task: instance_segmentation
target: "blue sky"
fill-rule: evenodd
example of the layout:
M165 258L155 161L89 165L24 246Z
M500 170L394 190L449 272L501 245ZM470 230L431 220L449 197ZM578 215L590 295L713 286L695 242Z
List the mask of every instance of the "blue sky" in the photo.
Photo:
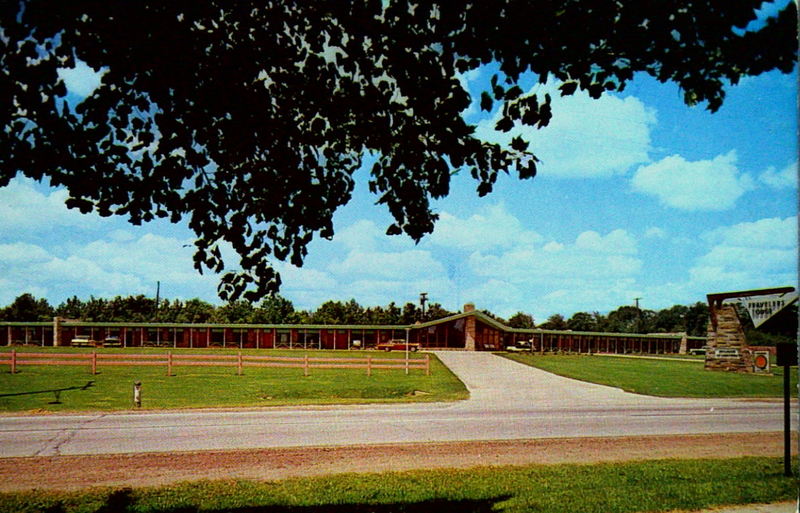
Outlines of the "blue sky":
M711 292L797 284L797 74L767 73L729 88L725 103L717 113L684 106L679 88L639 75L624 92L593 100L582 94L554 99L551 125L530 135L530 148L542 161L533 181L501 176L493 193L480 199L467 171L454 176L450 196L433 204L440 217L435 232L416 245L407 238L383 235L391 221L388 213L368 191L366 170L357 172L354 199L336 214L334 240L315 240L302 270L277 262L284 283L281 293L300 308L315 308L328 299L354 299L366 306L416 301L420 292L454 311L468 301L505 317L522 310L542 321L555 312L568 316L577 311L609 311L640 298L642 307L656 309L701 301ZM160 280L162 297L187 299L197 297L217 304L215 275L198 275L192 267L192 233L184 226L157 221L138 228L119 219L80 214L63 206L68 193L19 177L0 191L0 306L26 291L56 304L73 295L85 298L135 294L153 295ZM491 130L496 113L479 112L477 93L474 104L464 114L485 140L507 143L521 128L504 135ZM100 78L83 69L63 74L73 95L90 95ZM463 84L473 93L490 78L490 68L464 75ZM556 89L553 83L534 87L541 91Z

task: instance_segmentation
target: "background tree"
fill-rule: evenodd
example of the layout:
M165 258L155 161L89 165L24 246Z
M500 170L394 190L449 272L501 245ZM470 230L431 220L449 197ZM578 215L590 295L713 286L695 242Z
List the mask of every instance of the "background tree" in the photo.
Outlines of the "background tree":
M554 314L549 316L547 320L539 325L539 329L554 330L564 330L568 329L567 324L564 318L561 314Z
M402 324L406 325L415 323L421 320L421 311L415 303L407 302L403 307L400 319Z
M293 303L289 300L277 294L264 298L257 308L254 317L254 322L269 324L274 324L289 323L289 319L295 315L295 309Z
M213 305L198 298L194 298L186 301L179 305L172 321L180 323L208 323L212 317L214 309ZM255 315L253 321L256 322Z
M425 316L427 321L438 320L449 316L454 315L454 313L442 307L441 303L430 303L426 308Z
M51 321L55 315L55 311L46 299L38 299L29 293L24 293L16 298L10 305L0 310L0 320L26 322Z
M686 316L689 310L688 306L680 305L675 305L667 309L663 309L656 312L652 319L651 332L670 333L687 332Z
M528 329L532 329L535 327L534 320L533 316L529 314L522 312L517 312L508 319L507 324L510 327L515 328Z
M601 330L596 318L595 315L585 312L576 312L566 321L567 328L574 331L596 332Z
M253 321L255 308L250 302L242 300L238 300L229 302L222 306L215 309L210 319L210 322L217 323L249 323Z
M60 317L68 319L81 319L83 314L83 302L76 296L69 298L57 306L55 314Z
M20 0L0 3L0 187L18 173L69 189L68 207L107 216L120 214L136 225L159 217L185 221L196 234L194 267L223 273L218 291L224 300L257 299L278 289L281 279L269 263L272 258L301 265L313 237L331 238L333 212L351 199L353 175L368 153L374 157L369 187L394 218L386 233L405 233L415 240L432 231L436 218L429 200L448 195L450 175L460 169L475 177L479 195L489 194L500 172L531 178L538 162L523 138L515 136L509 148L479 140L462 115L472 99L459 80L461 74L496 61L500 70L479 94L481 109L502 113L495 129L508 133L517 123L543 128L551 118L551 96L523 92L518 81L529 70L543 83L553 78L564 96L581 89L594 98L623 89L638 71L678 84L688 105L704 102L712 112L721 107L725 83L736 84L741 77L775 69L790 72L796 59L796 8L793 1L756 30L746 30L762 0L675 0L671 2L532 2L517 0L490 2L335 1L242 0L234 2L87 0ZM79 104L66 102L67 89L57 70L74 66L77 58L103 73L101 86ZM226 241L238 254L241 272L228 271L219 248Z
M377 307L368 308L365 313L366 317L366 324L377 325L394 325L401 324L402 311L394 302L390 302L386 307L376 306Z
M707 336L707 332L709 320L709 308L707 302L697 302L690 306L689 306L685 317L686 329L687 334L691 336Z
M632 306L624 305L609 313L606 318L607 324L606 331L612 332L633 333L647 333L652 331L652 320L656 314L651 310L643 309Z

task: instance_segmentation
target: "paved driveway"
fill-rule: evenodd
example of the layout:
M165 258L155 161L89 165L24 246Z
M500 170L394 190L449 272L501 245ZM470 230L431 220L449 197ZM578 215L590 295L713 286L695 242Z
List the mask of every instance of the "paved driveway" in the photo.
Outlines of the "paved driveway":
M590 406L595 407L668 406L695 402L707 405L712 403L731 404L732 400L700 400L661 398L632 394L616 388L569 379L486 352L438 351L436 355L465 383L471 394L467 406L485 409L514 409L519 407L540 409L572 409Z

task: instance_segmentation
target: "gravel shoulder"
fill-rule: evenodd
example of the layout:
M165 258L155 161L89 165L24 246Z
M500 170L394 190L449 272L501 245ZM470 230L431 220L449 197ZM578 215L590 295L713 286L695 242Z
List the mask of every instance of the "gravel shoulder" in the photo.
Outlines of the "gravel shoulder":
M645 436L600 438L581 438L379 445L335 447L284 448L237 451L214 451L85 456L55 456L0 459L0 491L5 492L36 489L71 490L97 486L156 486L201 479L232 479L277 480L294 477L352 473L365 473L433 468L468 468L477 466L574 463L588 463L675 458L728 458L744 456L782 456L782 433L733 433L719 435Z

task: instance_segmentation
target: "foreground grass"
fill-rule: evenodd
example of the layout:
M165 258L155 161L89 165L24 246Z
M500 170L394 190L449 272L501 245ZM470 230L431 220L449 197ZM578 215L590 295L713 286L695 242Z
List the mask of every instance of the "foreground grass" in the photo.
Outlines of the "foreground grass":
M633 393L667 397L737 397L766 398L783 396L783 369L773 365L773 376L706 371L701 363L686 361L626 358L580 355L544 355L511 353L503 356L559 375L584 381L617 387ZM792 371L791 380L792 395L797 396L797 373Z
M95 489L81 493L33 492L0 494L0 513L60 512L120 512L160 513L175 512L251 513L400 512L487 513L491 512L586 513L659 512L681 509L691 510L730 504L773 503L795 498L797 481L782 476L782 462L775 458L740 458L725 460L666 460L638 463L504 467L487 467L464 470L438 470L359 475L351 474L270 482L233 481L205 481L158 488L130 489Z
M302 368L265 368L245 367L243 376L236 376L236 367L173 367L174 376L166 376L166 367L99 367L99 374L91 375L89 366L20 366L17 374L11 375L6 366L0 373L0 411L53 411L122 410L132 408L132 388L135 381L142 381L143 409L219 407L246 407L312 404L346 404L383 402L450 401L464 399L469 395L465 387L435 356L431 354L431 376L425 376L423 370L412 370L407 377L402 370L374 370L372 376L367 376L365 369L311 369L310 376L304 377ZM253 354L330 357L404 357L401 353L350 352L338 351L261 351ZM205 350L172 351L177 354L186 352L223 354L237 351ZM166 352L152 349L141 353ZM72 388L56 394L53 390ZM109 348L101 352L121 352ZM88 351L71 349L66 352L84 352Z

